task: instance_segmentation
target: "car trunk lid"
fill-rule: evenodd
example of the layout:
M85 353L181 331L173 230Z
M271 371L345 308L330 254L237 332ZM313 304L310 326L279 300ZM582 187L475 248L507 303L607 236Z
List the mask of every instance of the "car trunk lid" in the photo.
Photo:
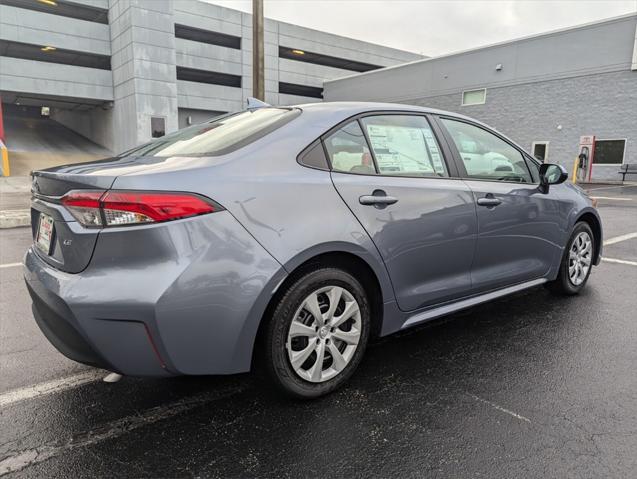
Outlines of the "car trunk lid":
M197 157L179 157L124 156L79 164L68 165L32 172L32 182L31 223L35 249L40 257L49 264L65 272L74 273L80 272L88 266L101 229L82 226L62 203L62 197L72 191L106 191L113 188L116 179L131 176L136 180L127 182L127 189L162 189L161 185L156 185L148 180L158 171L171 174L224 161L222 157L213 158ZM38 247L38 235L41 224L46 223L48 216L53 222L49 249Z
M78 273L85 269L91 258L99 233L98 229L83 228L61 204L61 198L71 190L108 190L114 182L116 175L107 173L110 169L104 168L105 160L98 162L79 164L32 172L32 183L31 220L34 248L40 257L49 264L65 272ZM51 228L50 233L44 233L46 228ZM41 232L41 241L37 240Z

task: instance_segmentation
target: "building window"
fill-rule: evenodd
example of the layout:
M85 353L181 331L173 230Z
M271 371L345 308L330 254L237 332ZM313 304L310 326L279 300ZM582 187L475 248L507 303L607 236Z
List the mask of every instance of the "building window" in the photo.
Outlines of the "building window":
M241 49L241 38L232 35L200 29L179 24L175 24L175 37L193 41L236 49Z
M359 72L364 72L378 69L383 67L376 65L370 64L353 60L326 55L288 47L279 46L279 57L282 58L319 65Z
M619 164L623 164L626 140L624 139L613 139L609 140L596 140L593 159L593 164L607 164L612 165Z
M241 76L225 73L194 69L182 67L176 67L176 76L177 80L196 82L234 87L241 87L242 83Z
M0 40L0 56L38 61L43 62L70 65L107 70L111 70L111 56L105 55L76 51L53 47L50 45L38 45L2 40Z
M152 138L157 138L165 136L165 118L161 117L151 117L151 134Z
M486 89L479 89L475 90L464 91L462 94L462 102L461 106L467 106L485 104L486 100Z
M532 144L532 153L535 158L545 163L548 159L549 141L534 141Z
M60 16L82 20L97 23L108 24L108 10L106 9L85 5L75 1L55 0L0 0L0 5L5 5Z
M303 85L294 84L282 82L279 82L279 93L286 94L309 97L323 99L323 89L318 87L314 87Z

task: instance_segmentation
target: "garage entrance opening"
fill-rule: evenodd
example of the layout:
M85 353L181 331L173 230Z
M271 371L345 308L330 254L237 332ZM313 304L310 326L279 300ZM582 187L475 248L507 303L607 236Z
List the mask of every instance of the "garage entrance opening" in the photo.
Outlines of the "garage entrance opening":
M101 117L105 117L111 112L103 110L101 105L97 105L75 102L71 99L52 98L1 92L5 136L12 176L28 176L31 171L72 163L80 163L113 156L111 151L81 134L85 131L90 134L93 129L102 134L110 129L105 121L99 121Z

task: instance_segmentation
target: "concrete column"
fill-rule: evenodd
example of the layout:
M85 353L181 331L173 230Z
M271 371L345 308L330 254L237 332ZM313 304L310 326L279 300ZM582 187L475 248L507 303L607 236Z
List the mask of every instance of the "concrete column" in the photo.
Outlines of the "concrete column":
M112 48L112 67L114 90L113 121L114 128L115 154L126 150L151 139L151 117L164 118L166 133L178 129L178 119L173 4L173 0L109 0L109 17Z

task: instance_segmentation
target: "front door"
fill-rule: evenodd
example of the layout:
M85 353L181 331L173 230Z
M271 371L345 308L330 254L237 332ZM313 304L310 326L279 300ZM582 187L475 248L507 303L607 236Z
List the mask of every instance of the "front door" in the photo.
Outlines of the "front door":
M542 193L538 188L539 178L537 168L515 147L499 136L479 126L463 121L442 118L441 120L457 150L459 171L472 191L477 210L478 232L474 262L472 268L472 284L475 292L481 292L539 278L545 275L559 258L561 253L560 244L564 233L561 228L559 201L554 195Z
M471 288L470 268L473 259L477 227L473 193L462 180L451 178L439 144L425 116L401 114L381 114L355 120L323 139L332 165L332 178L336 189L371 237L383 258L391 279L400 310L410 311L465 295Z

